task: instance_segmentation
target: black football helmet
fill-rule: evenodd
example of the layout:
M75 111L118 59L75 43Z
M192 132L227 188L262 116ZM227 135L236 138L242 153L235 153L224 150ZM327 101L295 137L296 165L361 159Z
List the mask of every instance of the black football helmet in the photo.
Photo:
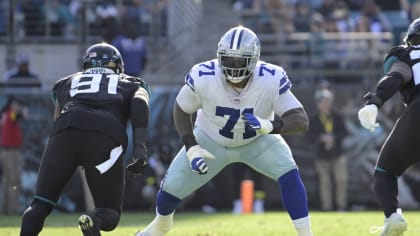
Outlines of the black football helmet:
M102 67L112 69L116 73L124 73L124 65L123 60L120 53L117 48L107 43L103 42L103 43L94 44L87 49L83 58L83 70L95 67Z
M420 18L416 18L409 26L407 32L403 40L404 40L404 43L411 46L412 45L416 45L420 44Z

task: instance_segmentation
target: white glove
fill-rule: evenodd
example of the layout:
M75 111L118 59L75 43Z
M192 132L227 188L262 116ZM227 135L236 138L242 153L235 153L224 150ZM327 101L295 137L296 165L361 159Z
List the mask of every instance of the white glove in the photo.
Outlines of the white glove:
M379 125L376 121L378 112L378 108L377 106L373 104L365 105L365 106L359 110L358 115L359 120L362 126L372 132L375 128L379 127Z
M273 126L271 121L266 119L263 119L251 113L244 113L242 117L242 118L248 126L249 125L252 129L256 130L259 134L269 134L273 130Z
M215 159L215 157L213 154L202 148L198 145L193 145L195 146L190 147L186 153L187 158L189 159L190 165L193 171L201 175L206 174L208 169L208 167L204 159Z

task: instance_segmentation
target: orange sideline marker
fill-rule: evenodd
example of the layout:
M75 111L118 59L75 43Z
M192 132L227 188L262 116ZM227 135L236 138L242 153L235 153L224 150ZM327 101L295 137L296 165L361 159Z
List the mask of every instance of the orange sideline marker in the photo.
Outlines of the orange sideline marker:
M251 180L243 180L241 183L241 194L242 210L242 214L248 214L253 212L253 208L254 188L254 182Z

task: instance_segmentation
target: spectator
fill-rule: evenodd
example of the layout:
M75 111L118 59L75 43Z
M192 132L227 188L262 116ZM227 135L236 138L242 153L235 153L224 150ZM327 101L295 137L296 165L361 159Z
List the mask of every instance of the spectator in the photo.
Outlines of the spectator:
M369 25L369 31L372 32L387 32L391 31L392 28L390 23L386 17L382 12L381 8L376 4L374 0L366 0L361 10L361 16L359 17L365 17L368 19Z
M325 19L331 18L335 8L336 1L334 0L323 0L321 4L316 10L321 14L322 14Z
M137 28L138 26L141 35L147 35L149 34L152 21L152 12L150 4L147 4L147 1L141 0L131 0L126 7L125 13L125 17L130 19L131 20L131 24L134 24Z
M277 34L279 36L283 36L283 35L294 31L293 19L293 15L292 14L293 10L291 6L280 0L267 0L266 3L266 10L269 17L272 30L272 32Z
M313 12L308 2L304 1L300 1L295 5L296 11L293 19L295 30L295 31L300 32L309 32L310 30L311 18L313 14Z
M323 66L325 41L323 40L322 35L326 30L326 23L324 18L321 13L315 12L312 16L310 21L310 31L312 35L310 41L308 42L309 44L310 52L310 62L311 66L316 68L320 68Z
M44 1L40 0L23 0L21 4L22 11L24 16L24 27L25 35L30 36L39 36L45 34L43 27L43 18L44 18L43 14L42 9L44 5Z
M124 66L124 70L127 75L134 76L140 76L143 72L146 65L147 57L147 50L146 41L141 35L140 37L139 31L135 24L129 18L125 18L122 22L123 22L123 32L114 39L111 44L115 46L120 52L122 56L125 63Z
M19 54L16 59L16 66L7 71L6 70L5 77L4 75L6 84L10 86L21 86L40 87L42 86L41 82L38 77L38 75L31 71L30 68L30 63L29 58L27 55L23 54Z
M339 32L353 32L355 29L355 23L354 19L350 17L350 11L348 5L343 1L338 1L334 10L332 14L332 17L336 20L337 28Z
M319 189L321 209L325 211L329 211L334 209L334 202L336 205L336 209L342 211L347 209L347 164L345 156L342 153L341 143L347 132L342 116L332 109L334 98L332 92L326 88L322 88L315 92L315 100L317 104L317 111L310 119L310 127L308 132L308 136L313 144L315 158L315 167L319 180ZM332 192L335 188L335 194ZM330 182L333 178L333 183Z
M419 16L420 18L420 0L417 0L413 2L408 9L408 16L410 21L411 21L418 18Z
M7 99L5 106L1 110L1 121L0 125L1 129L0 144L0 160L3 175L2 180L4 188L2 192L3 198L3 205L1 209L4 214L16 214L21 213L21 207L19 202L21 187L21 175L24 164L24 159L22 153L23 142L22 133L20 122L23 118L27 117L27 109L22 106L22 102L18 100L15 96L10 95Z
M43 10L47 23L50 27L51 31L51 35L56 36L63 36L67 39L71 39L74 37L74 33L76 26L76 20L75 16L71 14L69 6L65 5L62 1L58 0L50 0L44 6Z
M101 0L98 4L96 8L96 14L99 19L99 26L101 29L101 34L103 38L104 41L108 43L112 41L112 40L118 33L119 32L115 30L118 29L118 9L114 1L112 0Z

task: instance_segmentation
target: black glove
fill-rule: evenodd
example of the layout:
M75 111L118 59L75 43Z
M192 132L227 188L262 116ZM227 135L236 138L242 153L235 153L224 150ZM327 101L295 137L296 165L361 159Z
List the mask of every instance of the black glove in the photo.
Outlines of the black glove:
M147 166L148 162L144 159L134 159L131 163L126 166L128 172L133 175L142 175Z
M146 147L147 139L147 128L134 128L133 131L133 152L134 156L132 161L131 163L127 165L127 171L131 174L135 175L139 175L143 174L144 170L146 169L147 163L147 145Z

